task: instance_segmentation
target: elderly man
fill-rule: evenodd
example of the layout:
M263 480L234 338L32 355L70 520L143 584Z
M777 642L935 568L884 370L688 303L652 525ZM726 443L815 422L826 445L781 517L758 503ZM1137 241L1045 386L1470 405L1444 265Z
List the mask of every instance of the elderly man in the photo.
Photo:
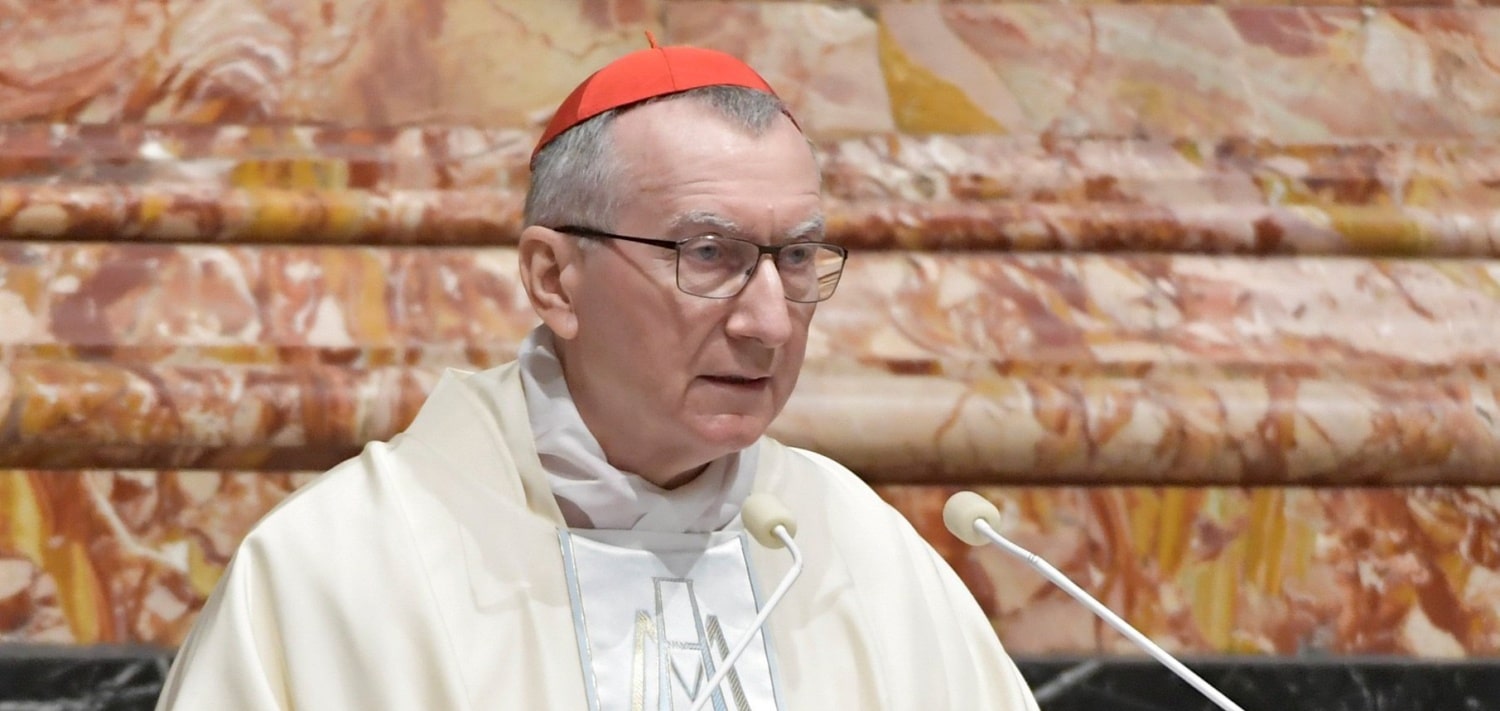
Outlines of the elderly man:
M538 143L519 250L520 278L542 323L523 344L518 361L486 372L445 375L407 431L321 476L265 517L245 539L173 667L159 709L240 709L686 709L695 701L716 709L1036 709L1035 702L969 592L911 526L850 472L824 457L782 445L763 436L796 384L816 303L833 296L846 252L823 238L819 171L805 137L768 85L746 65L720 52L653 45L593 74L566 100ZM749 543L740 510L751 493L770 495L786 506L806 568L777 599L793 565L787 552Z

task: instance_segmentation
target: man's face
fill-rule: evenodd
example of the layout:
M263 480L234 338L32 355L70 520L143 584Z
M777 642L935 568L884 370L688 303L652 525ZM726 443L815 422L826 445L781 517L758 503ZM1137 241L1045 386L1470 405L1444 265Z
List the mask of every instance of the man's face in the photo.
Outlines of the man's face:
M698 466L755 442L782 409L795 385L804 356L808 328L815 306L787 301L775 265L765 257L741 293L725 300L686 295L676 287L674 250L605 239L584 249L569 284L578 325L576 335L561 344L570 391L585 421L614 465L665 486L677 485ZM785 116L759 138L750 136L689 99L656 103L621 114L612 127L615 150L623 169L614 224L593 226L626 235L671 240L714 234L769 244L822 237L819 171L803 136Z

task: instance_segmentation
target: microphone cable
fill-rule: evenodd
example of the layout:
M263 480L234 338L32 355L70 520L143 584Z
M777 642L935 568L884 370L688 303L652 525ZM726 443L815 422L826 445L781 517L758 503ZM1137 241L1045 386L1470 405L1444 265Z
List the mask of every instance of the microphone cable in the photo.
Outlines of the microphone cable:
M742 508L741 518L745 528L760 545L773 549L784 547L790 552L793 560L792 566L754 620L749 630L740 638L691 706L690 711L700 711L717 692L719 687L757 634L762 632L767 620L804 568L802 553L793 540L796 533L796 522L790 512L772 496L765 494L754 494L747 498Z

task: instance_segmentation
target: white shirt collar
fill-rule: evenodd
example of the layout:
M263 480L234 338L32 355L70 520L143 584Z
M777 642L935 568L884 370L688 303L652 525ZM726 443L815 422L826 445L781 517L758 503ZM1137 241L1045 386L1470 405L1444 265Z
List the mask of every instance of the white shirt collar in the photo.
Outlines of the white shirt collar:
M665 490L638 476L613 467L583 421L571 397L555 349L554 336L544 324L531 331L519 350L520 375L539 458L566 522L570 527L668 532L705 532L718 530L734 520L752 487L759 443L711 462L697 478L675 489Z

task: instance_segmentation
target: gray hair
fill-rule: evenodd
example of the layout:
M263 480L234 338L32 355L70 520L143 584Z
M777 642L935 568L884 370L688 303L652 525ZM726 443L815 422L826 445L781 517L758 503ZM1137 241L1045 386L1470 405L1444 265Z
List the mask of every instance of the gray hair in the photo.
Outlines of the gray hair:
M533 165L523 215L523 224L555 227L570 224L609 230L620 198L617 190L624 167L614 154L610 126L620 114L635 107L664 101L691 100L709 108L727 122L756 137L763 135L787 108L776 96L758 90L734 86L708 86L652 99L621 109L614 109L595 116L562 133L538 153Z

